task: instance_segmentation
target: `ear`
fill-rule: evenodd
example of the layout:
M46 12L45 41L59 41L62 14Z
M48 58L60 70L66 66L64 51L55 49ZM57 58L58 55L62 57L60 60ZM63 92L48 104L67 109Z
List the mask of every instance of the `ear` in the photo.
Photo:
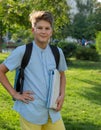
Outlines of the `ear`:
M50 37L52 37L53 32L52 34L51 32Z
M53 35L53 31L52 29L50 36L51 37Z
M32 33L34 33L34 28L32 28Z

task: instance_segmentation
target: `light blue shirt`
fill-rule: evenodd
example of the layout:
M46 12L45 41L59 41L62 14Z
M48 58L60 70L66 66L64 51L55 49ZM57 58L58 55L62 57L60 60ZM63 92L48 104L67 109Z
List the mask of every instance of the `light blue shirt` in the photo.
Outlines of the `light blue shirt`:
M61 118L60 112L56 112L55 110L49 109L46 106L47 96L49 84L49 72L50 70L54 70L56 67L56 65L54 57L49 45L44 49L39 48L35 43L34 41L33 44L33 48L30 60L26 68L25 69L25 76L24 85L23 87L24 91L28 90L33 92L34 101L30 101L29 104L24 103L20 101L15 101L14 106L14 110L15 110L19 113L27 120L32 123L37 124L43 124L47 123L49 117L49 115L53 123L54 122L55 122ZM21 61L25 51L25 45L24 45L16 48L11 54L4 62L4 63L6 66L10 71L14 70L19 67L20 67ZM65 71L67 68L66 62L62 51L59 47L60 56L60 60L58 70L61 71Z

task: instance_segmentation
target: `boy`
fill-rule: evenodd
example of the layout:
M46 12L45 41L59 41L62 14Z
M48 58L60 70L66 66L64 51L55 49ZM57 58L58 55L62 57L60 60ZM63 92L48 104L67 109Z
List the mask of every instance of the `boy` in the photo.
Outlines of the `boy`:
M56 66L55 60L49 45L49 41L52 35L53 29L53 17L51 13L46 11L33 11L30 15L30 19L32 26L32 32L34 36L33 47L33 48L30 60L24 72L25 77L23 89L23 93L21 94L15 91L15 90L10 83L6 76L6 72L14 70L20 67L22 58L24 54L25 50L25 45L16 48L11 54L0 66L0 81L5 88L14 99L16 99L15 103L14 104L14 108L20 115L20 121L22 130L65 130L65 128L59 111L61 110L63 104L65 93L65 86L66 82L65 75L64 71L67 69L66 62L62 51L59 47L60 59L58 69L60 73L60 93L58 98L56 102L57 106L56 110L52 109L48 109L46 106L47 96L49 84L49 78L50 80L49 74L50 70L55 70Z

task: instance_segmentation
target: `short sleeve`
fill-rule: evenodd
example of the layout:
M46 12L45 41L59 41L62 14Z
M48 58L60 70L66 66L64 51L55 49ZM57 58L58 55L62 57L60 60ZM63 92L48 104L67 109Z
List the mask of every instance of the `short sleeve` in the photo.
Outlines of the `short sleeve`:
M61 48L57 48L59 49L60 57L60 59L58 69L59 71L63 71L67 70L67 64L65 58L65 57Z
M12 51L10 55L8 57L3 63L10 71L14 70L20 66L21 64L22 58L24 54L25 50L25 45L23 45L16 48L16 49Z

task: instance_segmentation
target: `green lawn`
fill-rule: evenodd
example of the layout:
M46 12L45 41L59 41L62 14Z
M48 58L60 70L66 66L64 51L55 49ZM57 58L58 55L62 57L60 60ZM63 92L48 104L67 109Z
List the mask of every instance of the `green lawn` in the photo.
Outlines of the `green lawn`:
M66 94L64 103L63 108L61 112L66 128L66 130L101 130L101 62L82 61L71 59L71 63L70 61L68 65L68 69L66 72L67 83L66 88ZM18 116L12 109L13 103L12 99L3 88L0 83L0 130L20 130L19 124L19 120ZM12 84L13 84L14 71L12 74L10 71L7 75L9 78ZM6 56L7 58L7 54L1 54L0 52L0 63Z

